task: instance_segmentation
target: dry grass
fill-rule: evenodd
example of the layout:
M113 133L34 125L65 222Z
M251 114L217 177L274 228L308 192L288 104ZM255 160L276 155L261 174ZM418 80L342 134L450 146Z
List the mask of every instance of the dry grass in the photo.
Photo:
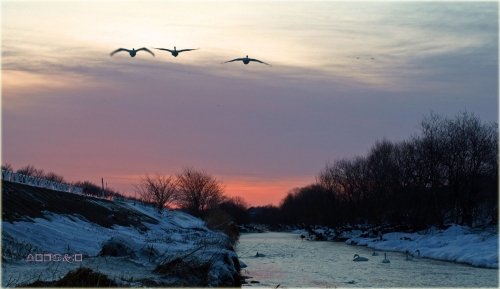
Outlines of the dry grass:
M62 279L55 281L41 281L39 280L32 283L21 286L19 287L117 287L117 285L114 281L109 279L106 275L96 272L89 268L82 267L76 270L72 271L65 275Z

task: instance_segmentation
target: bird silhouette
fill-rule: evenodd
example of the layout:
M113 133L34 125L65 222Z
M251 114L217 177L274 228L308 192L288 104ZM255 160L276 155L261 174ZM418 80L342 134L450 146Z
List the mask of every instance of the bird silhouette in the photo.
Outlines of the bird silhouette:
M129 49L121 48L117 49L109 54L112 56L117 53L123 51L125 51L129 53L130 57L135 57L138 51L144 51L148 52L154 56L155 56L153 52L148 49L144 47L136 50L137 49L132 48L131 50Z
M368 258L359 256L360 255L356 254L355 253L353 261L359 261L357 262L362 261L368 261Z
M384 253L384 261L383 259L382 263L390 263L390 261L387 257L386 253Z
M177 51L176 46L174 46L174 50L169 49L165 48L154 48L156 49L170 52L172 55L172 56L176 57L180 54L178 53L189 51L197 50L200 48L194 49L184 49L178 50Z
M241 61L246 65L253 61L254 62L256 62L261 63L266 65L271 66L271 65L265 62L261 61L257 59L249 58L247 54L247 56L243 58L238 58L224 62L223 64L226 63L238 61Z

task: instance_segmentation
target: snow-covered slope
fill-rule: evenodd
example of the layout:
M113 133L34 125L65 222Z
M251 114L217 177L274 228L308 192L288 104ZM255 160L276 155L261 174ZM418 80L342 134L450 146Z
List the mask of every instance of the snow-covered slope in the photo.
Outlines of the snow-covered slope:
M233 285L239 282L238 272L239 266L238 258L225 234L209 230L201 220L181 212L164 210L160 212L149 206L129 201L111 202L87 197L81 209L73 214L48 211L37 213L37 217L19 217L2 222L3 262L2 285L7 286L28 284L37 280L48 281L59 279L68 272L81 266L88 267L107 275L111 279L124 286L155 285L215 286L222 285ZM98 206L103 207L101 215L108 219L104 222L99 221L93 222L88 220L91 213L84 206ZM201 275L193 277L192 271L203 270L207 271ZM113 220L125 212L129 219L120 218L119 222ZM74 259L60 260L59 256L66 255ZM46 254L43 261L36 261L40 254Z
M464 263L476 266L491 268L498 268L498 232L497 228L490 228L486 230L476 230L458 225L454 225L444 230L432 229L415 233L403 233L399 232L387 233L382 236L382 241L378 238L370 238L354 237L344 241L348 244L367 246L377 250L408 252L416 257L419 251L421 257Z

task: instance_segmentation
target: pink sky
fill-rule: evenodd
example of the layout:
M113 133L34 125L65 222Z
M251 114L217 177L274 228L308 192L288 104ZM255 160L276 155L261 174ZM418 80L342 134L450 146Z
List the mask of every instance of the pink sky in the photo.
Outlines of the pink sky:
M452 116L464 108L487 121L496 121L498 117L498 34L497 3L397 3L393 2L347 3L328 2L300 3L215 3L127 2L118 13L113 3L19 2L2 2L2 162L9 162L16 168L29 164L63 175L70 181L87 180L98 183L103 176L109 186L130 193L138 177L148 173L174 174L186 167L202 169L223 181L228 195L240 195L252 205L277 204L293 188L313 183L318 172L330 161L362 154L378 139L403 140L417 132L420 119L431 111ZM123 53L110 57L109 53L119 47L174 47L201 49L174 57L156 50L156 57L142 53L133 59ZM246 54L270 63L272 67L256 64L220 63Z

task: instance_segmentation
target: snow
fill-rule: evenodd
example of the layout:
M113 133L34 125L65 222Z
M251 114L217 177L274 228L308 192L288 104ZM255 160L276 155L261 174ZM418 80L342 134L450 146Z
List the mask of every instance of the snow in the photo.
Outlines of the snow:
M191 257L195 262L206 262L210 261L209 284L217 285L219 281L237 273L233 262L238 258L225 234L209 230L203 221L185 213L165 210L160 212L149 206L128 201L115 204L145 214L158 221L156 224L142 222L149 229L145 231L134 227L127 227L115 225L110 228L103 227L95 223L90 222L80 216L70 215L62 215L46 212L43 218L37 218L27 221L18 221L11 223L3 221L3 233L2 237L4 246L15 249L22 244L30 244L30 253L67 254L83 254L83 262L85 266L95 266L98 270L111 276L118 277L128 272L137 278L147 277L156 280L162 277L151 273L158 264L178 257L182 257L194 251ZM21 258L11 258L4 263L4 282L7 274L19 276L18 285L29 280L28 275L33 276L37 269L45 270L48 264L27 262L25 256L17 256ZM110 240L123 244L134 252L129 258L113 257L115 263L122 259L121 266L117 264L112 268L107 265L110 257L98 257L104 243ZM60 277L75 266L60 266L62 271L51 275ZM137 266L142 266L142 270L137 270ZM139 271L141 275L130 273Z
M291 231L291 233L296 234L302 235L306 235L308 234L307 230L303 229L295 229Z
M47 213L46 216L49 219L41 218L36 218L31 222L23 221L10 223L8 222L2 222L4 233L16 239L32 244L46 253L60 254L63 253L81 253L90 256L97 255L100 249L100 243L110 237L110 229L104 228L96 224L87 222L77 217L73 217L58 215Z
M367 246L376 250L408 252L414 256L417 256L417 249L420 253L420 257L464 263L479 267L494 268L498 268L498 231L495 227L488 230L474 230L467 227L457 225L453 225L445 230L438 230L434 228L424 231L413 233L405 233L399 232L387 233L382 236L382 241L378 238L369 238L353 237L345 241L348 244Z
M362 234L362 231L360 230L351 230L349 231L344 231L340 233L339 237L342 238L352 238L356 236L358 236Z

